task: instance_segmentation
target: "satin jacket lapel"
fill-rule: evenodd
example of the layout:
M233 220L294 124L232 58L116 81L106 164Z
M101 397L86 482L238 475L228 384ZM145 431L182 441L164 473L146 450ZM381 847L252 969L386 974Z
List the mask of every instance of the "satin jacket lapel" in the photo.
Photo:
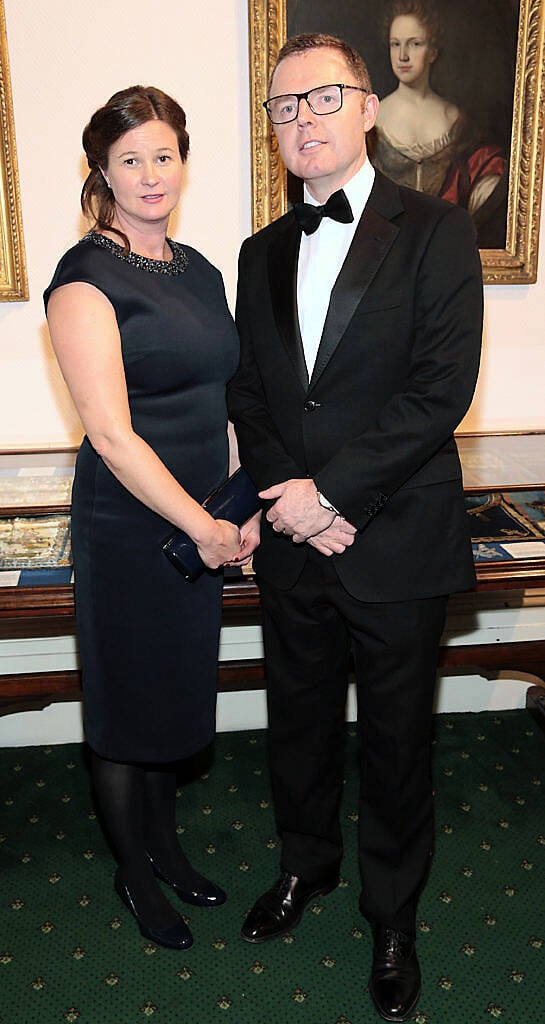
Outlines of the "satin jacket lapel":
M345 261L333 289L320 343L309 387L314 385L331 358L355 312L398 234L398 227L389 219L402 211L397 188L377 172L377 179L369 200L364 210Z
M277 236L269 249L269 280L272 304L278 329L305 392L308 387L309 379L299 327L297 308L297 265L301 232L294 219L286 230Z

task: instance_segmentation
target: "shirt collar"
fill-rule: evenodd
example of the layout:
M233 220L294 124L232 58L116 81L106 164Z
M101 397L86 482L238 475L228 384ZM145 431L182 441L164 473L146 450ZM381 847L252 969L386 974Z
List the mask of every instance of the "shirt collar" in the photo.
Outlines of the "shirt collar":
M375 170L369 159L367 158L360 169L343 187L345 193L349 201L354 217L355 223L358 223L367 202L373 186L375 177ZM304 188L304 201L314 205L320 205L316 199L312 196L305 185Z

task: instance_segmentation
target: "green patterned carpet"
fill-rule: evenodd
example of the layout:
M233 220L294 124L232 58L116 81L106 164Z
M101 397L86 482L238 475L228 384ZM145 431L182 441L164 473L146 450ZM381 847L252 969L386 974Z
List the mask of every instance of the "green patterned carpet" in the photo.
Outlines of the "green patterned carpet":
M140 1024L150 1019L155 1024L295 1024L372 1024L378 1020L366 989L371 950L369 932L357 909L358 879L356 860L356 738L349 728L343 825L346 843L342 886L307 910L299 929L283 940L254 947L239 939L240 921L256 897L277 875L278 854L268 781L264 732L219 735L213 765L178 792L180 836L196 866L228 889L228 904L213 911L187 907L187 917L196 938L192 949L181 954L158 948L143 939L112 889L113 862L94 812L83 749L78 745L0 750L0 855L2 886L0 917L0 1024ZM437 849L429 881L420 905L418 943L425 988L414 1020L419 1024L474 1024L497 1020L505 1024L545 1024L545 737L526 711L436 716Z

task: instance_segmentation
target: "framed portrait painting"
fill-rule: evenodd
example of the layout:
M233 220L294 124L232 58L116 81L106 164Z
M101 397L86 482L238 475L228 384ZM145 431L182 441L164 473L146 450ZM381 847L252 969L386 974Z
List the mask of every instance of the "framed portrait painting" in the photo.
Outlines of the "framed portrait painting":
M394 180L467 207L474 221L482 260L485 283L531 283L536 281L544 152L545 0L430 0L420 3L386 0L336 0L335 4L314 0L249 0L251 117L254 231L281 215L300 194L302 185L284 171L276 141L262 104L276 56L287 37L304 32L322 32L341 37L357 49L366 60L374 90L382 101L376 126L366 139L373 164ZM431 55L425 81L445 119L443 124L424 119L418 134L402 139L395 113L408 82L400 53L409 27L411 37L426 39Z
M10 79L5 16L3 0L0 0L0 301L17 301L29 299L24 248L15 139L15 132Z

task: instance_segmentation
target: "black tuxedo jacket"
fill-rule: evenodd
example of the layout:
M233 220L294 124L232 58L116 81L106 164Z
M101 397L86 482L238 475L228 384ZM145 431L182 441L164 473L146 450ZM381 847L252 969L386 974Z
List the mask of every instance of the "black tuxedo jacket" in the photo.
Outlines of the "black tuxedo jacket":
M296 278L300 231L292 211L244 242L240 255L236 318L241 340L241 362L229 388L229 410L236 429L241 461L259 489L291 478L312 477L321 493L359 530L353 546L334 558L339 577L347 590L362 601L390 601L432 596L472 587L474 572L463 501L460 464L453 434L472 398L478 371L482 325L482 275L472 220L464 209L397 185L377 172L374 186L332 294L314 369L309 380L297 321ZM257 573L283 589L294 585L310 549L274 532L264 519L261 545L253 558Z

